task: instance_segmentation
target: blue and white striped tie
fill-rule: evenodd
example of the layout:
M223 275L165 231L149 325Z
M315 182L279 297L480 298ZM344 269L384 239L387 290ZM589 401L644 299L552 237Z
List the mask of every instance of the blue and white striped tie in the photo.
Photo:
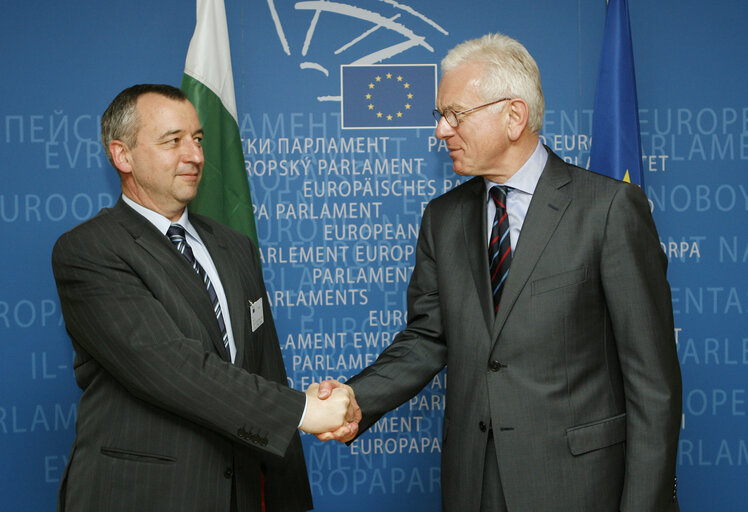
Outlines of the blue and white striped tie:
M177 249L187 260L202 279L208 292L220 329L225 350L230 354L229 345L229 340L218 297L208 275L204 269L195 258L190 245L186 242L185 230L180 224L172 224L167 231L167 235Z

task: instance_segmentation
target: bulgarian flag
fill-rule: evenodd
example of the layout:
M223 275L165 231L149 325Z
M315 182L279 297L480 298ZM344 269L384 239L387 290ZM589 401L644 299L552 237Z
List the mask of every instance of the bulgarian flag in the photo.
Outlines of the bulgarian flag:
M257 244L257 235L238 124L226 15L223 0L197 0L197 20L195 30L189 45L181 87L197 110L204 132L203 148L205 160L203 175L196 198L189 205L191 211L208 216L248 236Z

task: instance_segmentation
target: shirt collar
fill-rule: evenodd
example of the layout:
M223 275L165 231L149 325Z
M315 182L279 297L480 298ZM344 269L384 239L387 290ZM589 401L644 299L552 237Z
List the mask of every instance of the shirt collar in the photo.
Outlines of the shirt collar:
M531 195L533 194L547 161L548 157L548 152L539 140L533 153L514 175L511 176L503 185L512 189L518 191ZM486 178L484 178L486 189L486 196L488 201L489 189L498 184Z
M158 231L165 235L172 223L169 219L158 213L137 203L124 194L122 194L122 198L125 203L156 227ZM180 224L193 239L200 240L195 229L189 221L188 212L187 206L178 220L173 224Z

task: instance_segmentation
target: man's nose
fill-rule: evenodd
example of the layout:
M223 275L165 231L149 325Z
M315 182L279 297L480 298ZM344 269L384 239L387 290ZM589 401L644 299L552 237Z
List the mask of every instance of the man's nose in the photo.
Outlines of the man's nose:
M184 150L183 157L185 160L193 163L202 164L204 160L204 156L202 146L199 142L191 139L186 142Z
M454 134L454 128L449 124L443 115L438 122L436 127L435 134L437 138L441 139L445 139Z

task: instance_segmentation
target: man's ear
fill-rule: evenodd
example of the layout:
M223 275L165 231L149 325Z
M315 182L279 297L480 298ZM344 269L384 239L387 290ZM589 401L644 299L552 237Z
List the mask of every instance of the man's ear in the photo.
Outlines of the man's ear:
M513 98L506 107L508 111L507 133L510 140L514 141L518 140L524 131L529 120L529 107L525 100L521 98Z
M132 167L130 151L127 145L123 142L119 140L112 140L109 145L109 149L114 165L119 172L128 174L132 172Z

